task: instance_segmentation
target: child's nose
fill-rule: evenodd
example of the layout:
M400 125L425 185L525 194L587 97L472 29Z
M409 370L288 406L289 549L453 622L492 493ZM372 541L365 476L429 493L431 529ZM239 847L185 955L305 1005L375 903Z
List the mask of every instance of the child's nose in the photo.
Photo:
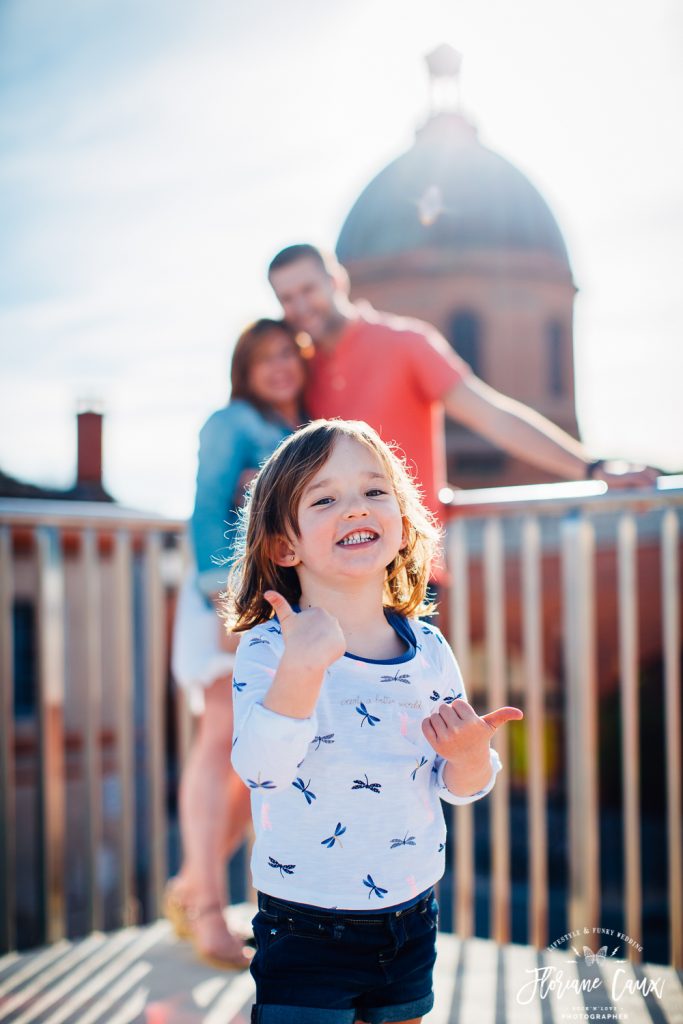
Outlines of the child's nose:
M364 495L358 495L348 499L343 513L344 517L367 516L368 514L368 501Z

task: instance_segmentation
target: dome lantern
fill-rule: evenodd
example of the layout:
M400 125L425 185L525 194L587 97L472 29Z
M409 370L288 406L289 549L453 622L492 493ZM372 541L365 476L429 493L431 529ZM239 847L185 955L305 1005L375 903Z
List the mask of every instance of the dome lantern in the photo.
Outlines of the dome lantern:
M425 62L428 69L430 80L430 113L432 117L441 113L451 113L460 112L461 108L460 91L460 73L462 61L462 55L451 46L447 44L442 44L425 56Z

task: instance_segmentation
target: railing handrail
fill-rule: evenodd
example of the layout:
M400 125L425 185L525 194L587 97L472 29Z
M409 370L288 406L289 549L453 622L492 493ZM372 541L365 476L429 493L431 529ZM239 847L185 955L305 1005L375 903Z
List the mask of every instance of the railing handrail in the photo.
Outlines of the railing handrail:
M185 530L188 523L184 520L166 517L162 514L134 509L111 503L43 499L15 498L0 498L0 523L16 526L48 526L72 528L100 528L157 529L166 532L180 532Z
M443 504L452 510L457 510L457 517L497 514L518 514L526 508L535 512L558 515L574 509L594 507L596 511L604 512L632 508L642 511L674 505L683 504L683 474L658 477L653 488L609 488L603 481L567 482L472 489L455 491L448 487L441 490L439 496Z

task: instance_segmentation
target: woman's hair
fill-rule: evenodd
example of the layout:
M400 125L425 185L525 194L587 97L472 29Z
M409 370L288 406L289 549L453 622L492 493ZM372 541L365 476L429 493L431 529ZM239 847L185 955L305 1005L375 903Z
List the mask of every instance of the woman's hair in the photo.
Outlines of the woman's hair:
M382 440L373 428L363 421L347 421L335 418L315 420L284 439L260 469L247 492L244 508L240 509L236 545L236 558L229 575L224 610L228 628L234 632L244 631L272 618L273 609L263 596L265 591L276 590L291 603L299 602L301 590L295 567L282 567L274 561L275 544L278 537L300 537L297 513L302 495L312 477L327 461L337 440L345 436L363 444L378 457L392 484L408 540L387 568L384 591L384 605L406 615L429 615L436 607L426 599L431 566L442 539L443 531L434 515L424 504L416 482L407 468L404 456Z
M246 327L239 336L234 349L231 364L231 399L239 398L247 401L259 410L263 415L268 416L273 412L270 406L254 395L249 386L250 370L257 351L263 341L274 332L283 332L291 338L293 346L298 350L299 348L295 334L284 320L275 320L262 317ZM306 370L306 361L302 359Z

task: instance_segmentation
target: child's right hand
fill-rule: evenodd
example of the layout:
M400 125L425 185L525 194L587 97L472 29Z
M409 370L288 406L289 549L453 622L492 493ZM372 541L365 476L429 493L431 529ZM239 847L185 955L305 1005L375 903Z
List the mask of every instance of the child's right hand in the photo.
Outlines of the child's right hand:
M271 604L279 619L287 656L294 658L303 668L325 670L346 652L346 640L337 619L322 608L314 607L295 613L284 596L271 589L262 595Z

